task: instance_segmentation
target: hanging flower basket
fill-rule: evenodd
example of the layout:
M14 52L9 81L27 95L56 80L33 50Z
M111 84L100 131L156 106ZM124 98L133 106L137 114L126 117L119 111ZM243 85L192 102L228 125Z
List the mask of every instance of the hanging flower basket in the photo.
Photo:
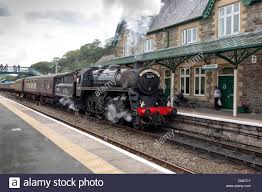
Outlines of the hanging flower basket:
M248 103L246 102L241 102L241 106L239 108L239 112L242 113L250 113L250 107Z

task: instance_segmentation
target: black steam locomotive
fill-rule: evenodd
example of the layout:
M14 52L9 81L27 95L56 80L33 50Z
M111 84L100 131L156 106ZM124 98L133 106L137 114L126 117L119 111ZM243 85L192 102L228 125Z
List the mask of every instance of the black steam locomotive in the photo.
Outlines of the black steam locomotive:
M160 81L160 76L157 71L148 68L130 69L122 69L118 66L111 66L107 68L103 68L93 67L72 73L53 75L26 78L17 80L14 84L15 90L20 97L29 97L42 102L61 103L64 105L69 105L72 109L86 113L88 115L93 115L99 118L106 118L111 121L116 122L124 120L132 123L136 127L147 125L163 125L167 118L173 118L177 113L176 108L170 106L166 99L164 99L163 89L159 89Z

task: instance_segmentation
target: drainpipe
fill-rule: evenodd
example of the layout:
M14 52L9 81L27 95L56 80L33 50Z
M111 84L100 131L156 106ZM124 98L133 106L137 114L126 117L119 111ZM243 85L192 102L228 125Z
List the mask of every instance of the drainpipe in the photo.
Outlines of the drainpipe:
M166 48L169 48L170 44L170 34L169 30L166 30L167 40L167 44Z
M169 48L170 44L170 33L168 29L167 31L167 48Z
M233 116L236 117L237 117L237 108L238 94L237 96L238 90L238 85L237 87L238 83L237 84L238 80L238 70L236 66L234 69L234 96L233 111Z
M170 44L170 33L168 29L163 29L163 33L164 31L166 33L166 37L167 43L166 44L166 48L169 48Z

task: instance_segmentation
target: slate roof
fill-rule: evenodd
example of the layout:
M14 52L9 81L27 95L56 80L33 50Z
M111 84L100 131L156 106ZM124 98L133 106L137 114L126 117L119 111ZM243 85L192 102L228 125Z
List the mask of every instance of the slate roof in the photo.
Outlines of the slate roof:
M155 17L153 22L150 28L149 33L157 30L172 26L177 24L195 19L202 16L208 4L209 0L167 0L167 2L165 3L161 9L160 13Z

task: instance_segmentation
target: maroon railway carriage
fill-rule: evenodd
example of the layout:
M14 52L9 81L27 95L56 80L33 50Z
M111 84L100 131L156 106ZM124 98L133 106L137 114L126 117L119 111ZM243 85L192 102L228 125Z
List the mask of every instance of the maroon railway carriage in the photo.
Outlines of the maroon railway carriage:
M13 92L15 88L15 82L7 82L5 83L0 83L0 90L10 91Z
M52 103L57 99L55 93L55 88L57 84L61 82L61 77L65 75L63 74L57 74L53 75L49 75L30 77L22 79L16 81L16 89L17 93L24 97L30 98L33 99L47 102L51 102Z

